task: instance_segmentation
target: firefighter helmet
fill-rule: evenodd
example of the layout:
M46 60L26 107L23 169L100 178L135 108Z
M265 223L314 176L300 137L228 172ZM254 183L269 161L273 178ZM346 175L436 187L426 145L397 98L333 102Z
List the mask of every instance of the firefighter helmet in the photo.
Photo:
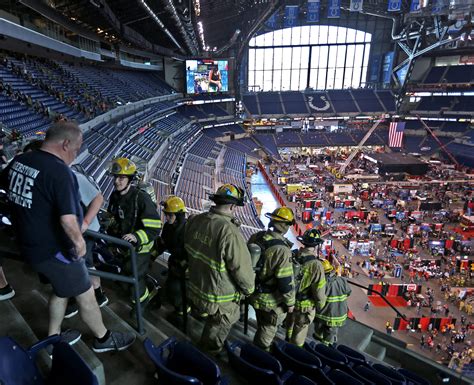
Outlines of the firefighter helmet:
M322 262L323 267L326 274L330 273L334 268L328 260L324 259Z
M244 206L245 200L245 194L243 189L233 184L224 184L218 188L215 194L211 194L208 198L218 204L235 204L239 206Z
M134 162L133 162L127 158L122 157L114 160L111 165L109 171L112 175L117 176L126 176L135 177L137 174L137 168Z
M297 239L304 245L309 247L313 247L321 244L325 241L321 238L321 234L319 230L315 229L309 229L302 235L304 236L298 236Z
M184 201L179 197L175 196L170 196L165 200L167 201L162 201L161 204L163 207L163 211L166 213L174 214L179 213L183 213L187 212Z
M293 212L291 208L285 207L281 207L276 209L271 213L266 213L265 216L275 222L281 222L293 225L295 224L295 221Z

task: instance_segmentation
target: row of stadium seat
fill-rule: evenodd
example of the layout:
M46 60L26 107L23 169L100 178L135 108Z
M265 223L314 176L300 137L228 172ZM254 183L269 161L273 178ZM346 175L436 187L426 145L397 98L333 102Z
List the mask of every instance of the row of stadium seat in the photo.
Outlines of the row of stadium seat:
M313 342L305 345L305 349L280 341L274 343L273 355L258 348L254 345L237 341L232 342L226 341L226 349L229 362L234 371L250 385L332 385L336 384L357 385L427 385L431 383L417 374L403 368L397 369L378 363L369 362L364 355L345 345L339 345L335 348ZM174 385L198 384L205 385L229 385L229 378L222 375L220 368L216 363L188 342L179 342L173 336L156 347L150 339L145 340L144 344L146 352L156 366L158 379L164 383Z
M246 109L251 115L266 115L308 114L315 113L319 114L324 113L328 114L351 113L364 113L391 112L395 112L395 101L392 92L386 90L376 91L369 89L359 89L357 90L335 90L308 92L269 92L253 94L248 94L243 96L243 102Z

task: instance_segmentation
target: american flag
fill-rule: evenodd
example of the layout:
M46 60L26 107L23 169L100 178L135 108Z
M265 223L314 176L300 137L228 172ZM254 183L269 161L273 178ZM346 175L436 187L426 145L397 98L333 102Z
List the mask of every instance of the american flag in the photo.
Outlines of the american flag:
M388 142L389 147L400 147L402 146L402 142L405 125L407 123L403 122L391 122L389 128L389 144Z

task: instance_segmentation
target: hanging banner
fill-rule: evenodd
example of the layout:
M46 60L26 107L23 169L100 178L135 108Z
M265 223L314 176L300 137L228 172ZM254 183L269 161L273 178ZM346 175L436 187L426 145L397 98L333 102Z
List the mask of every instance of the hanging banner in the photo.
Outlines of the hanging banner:
M327 17L330 18L340 18L340 10L341 12L340 5L340 0L329 0L328 5L328 10Z
M363 7L363 0L351 0L350 3L350 11L353 12L358 12L362 11Z
M308 0L307 19L306 21L309 23L316 23L320 21L320 0Z
M448 4L447 0L433 0L432 9L432 14L437 15L446 13L448 10Z
M410 13L416 13L421 12L421 0L412 0L411 3L410 9Z
M391 75L393 66L394 58L395 53L392 51L385 53L384 57L382 71L382 79L384 84L390 84L391 79Z
M369 81L370 82L377 83L379 80L380 67L381 57L380 55L375 55L377 56L373 56L370 66Z
M299 10L299 6L292 5L290 6L286 6L285 9L284 27L292 27L297 25Z
M266 26L272 29L276 29L277 25L277 13L275 13L265 22Z
M396 12L401 10L402 0L389 0L388 7L388 11L391 12Z

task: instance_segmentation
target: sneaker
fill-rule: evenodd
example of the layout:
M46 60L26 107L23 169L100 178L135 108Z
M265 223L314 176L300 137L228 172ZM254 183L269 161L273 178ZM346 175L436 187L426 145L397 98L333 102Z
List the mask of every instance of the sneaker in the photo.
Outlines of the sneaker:
M98 338L94 339L92 350L97 353L101 353L111 351L121 351L125 350L131 346L135 341L136 337L134 333L129 332L125 332L111 331L110 336L106 341L102 343L98 341Z
M15 292L12 287L8 284L3 288L0 288L0 301L11 299L15 294Z
M95 289L95 296L98 304L100 308L104 307L105 306L109 303L109 299L108 298L101 289L102 288L97 288L99 289Z
M61 340L62 342L66 342L70 345L74 345L76 343L81 339L82 335L80 331L73 329L69 329L67 330L66 330L60 334ZM47 345L46 349L50 357L51 359L52 357L54 345Z
M78 306L76 302L72 300L69 300L66 310L64 318L70 318L78 314L79 311Z

